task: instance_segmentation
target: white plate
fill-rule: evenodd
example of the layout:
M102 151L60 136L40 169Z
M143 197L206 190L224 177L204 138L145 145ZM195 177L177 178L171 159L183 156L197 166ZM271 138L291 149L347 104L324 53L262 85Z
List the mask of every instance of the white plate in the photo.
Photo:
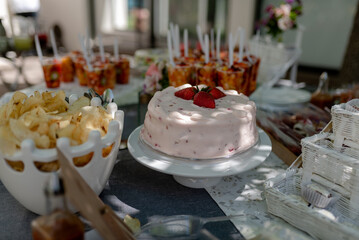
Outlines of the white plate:
M128 141L128 149L132 156L139 162L147 167L160 172L173 175L176 181L186 186L194 188L201 188L214 185L224 176L228 176L247 171L256 167L264 161L270 154L272 147L271 142L267 134L262 129L258 128L259 138L258 143L245 152L239 153L227 158L223 158L203 160L182 158L167 155L152 148L141 140L139 134L142 127L141 125L130 134Z
M257 103L264 103L281 105L292 104L306 103L310 101L311 97L311 93L307 91L303 90L296 89L284 87L280 87L282 88L274 88L266 89L268 88L259 89L249 98Z

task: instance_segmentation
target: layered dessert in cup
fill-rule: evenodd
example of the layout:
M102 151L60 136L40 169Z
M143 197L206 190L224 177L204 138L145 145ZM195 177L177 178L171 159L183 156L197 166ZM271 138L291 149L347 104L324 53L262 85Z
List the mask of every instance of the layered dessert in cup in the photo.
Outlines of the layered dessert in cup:
M42 70L43 68L44 77L47 88L57 88L60 86L61 66L61 62L54 58L44 58L42 62Z
M111 62L114 65L116 74L116 83L119 84L126 84L129 82L130 68L130 63L128 59L122 56L117 59L112 57Z
M83 86L87 86L87 82L88 83L84 68L85 64L86 66L86 62L85 59L81 56L79 56L74 59L75 71L76 76L78 79L80 85Z
M188 83L192 85L196 85L196 66L197 64L202 62L200 59L192 55L193 56L186 56L188 57L183 56L179 58L175 58L174 61L177 62L175 63L180 65L183 64L187 64L191 66L192 68L191 73L191 77L189 82Z
M240 88L243 84L243 79L244 69L233 65L230 68L227 64L217 68L217 84L226 90L235 90L239 93L243 93L243 90Z
M115 71L114 66L113 64L105 63L96 63L98 64L94 64L92 71L91 71L87 65L84 68L87 80L87 85L89 88L93 88L99 95L102 95L105 89L109 88L113 89L115 86Z
M105 76L107 80L107 88L113 89L115 88L116 80L116 72L115 65L111 63L106 63L105 72Z
M246 61L242 61L240 62L236 62L233 64L237 67L244 69L242 85L238 87L242 90L240 91L247 96L249 96L249 87L252 76L252 65L250 62Z
M191 82L192 78L193 69L192 65L187 64L183 62L179 63L174 66L170 64L167 65L168 76L169 80L169 85L172 86L177 87Z
M71 57L69 56L63 56L61 59L61 70L60 81L63 82L73 82L74 80L74 72L75 74L74 64Z
M260 58L254 55L244 56L244 60L249 62L252 63L252 72L249 84L249 95L253 93L255 91L256 87L257 79L259 68L260 62Z
M216 82L217 75L216 73L217 63L215 62L209 62L207 63L200 63L196 64L195 68L196 70L196 84L203 84L211 87L215 87L217 85Z

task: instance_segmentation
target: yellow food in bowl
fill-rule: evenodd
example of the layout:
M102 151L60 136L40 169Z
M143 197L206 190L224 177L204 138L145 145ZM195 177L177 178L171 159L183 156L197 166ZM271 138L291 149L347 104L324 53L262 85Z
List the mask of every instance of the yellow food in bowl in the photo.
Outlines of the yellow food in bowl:
M38 149L42 149L55 148L57 139L63 137L69 138L71 146L80 145L87 141L89 133L93 130L98 130L102 136L106 135L109 123L113 120L110 114L101 106L90 106L90 100L86 97L81 97L70 106L66 100L64 91L52 92L46 92L40 93L36 91L33 95L28 97L25 93L16 92L8 103L0 107L0 150L4 155L11 156L20 150L22 141L26 139L32 139ZM34 162L35 166L41 171L55 171L59 169L59 162L56 160L51 162ZM90 153L83 156L74 157L73 161L76 166L85 166L91 159L94 153ZM17 171L23 171L23 163L20 161L13 161L7 160L8 165ZM103 157L107 156L111 152L113 145L103 148Z

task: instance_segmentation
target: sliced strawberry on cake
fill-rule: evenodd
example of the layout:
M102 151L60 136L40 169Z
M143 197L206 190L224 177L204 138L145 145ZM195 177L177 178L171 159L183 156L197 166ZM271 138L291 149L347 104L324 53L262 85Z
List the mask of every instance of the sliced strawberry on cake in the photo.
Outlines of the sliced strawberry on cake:
M215 87L213 88L211 88L209 92L214 98L214 99L218 99L226 96L226 94L222 92L222 91Z
M189 88L185 88L175 92L175 96L186 100L190 100L194 98L194 97L197 92L196 88L192 87L187 87Z
M174 93L175 96L186 100L192 100L193 98L193 103L198 106L209 108L215 108L215 99L218 99L226 96L226 94L222 92L222 91L215 87L204 87L200 89L196 86L194 87L189 87L179 90Z
M198 106L202 107L211 108L215 108L215 101L213 96L207 92L203 91L199 91L194 97L194 99L193 103Z

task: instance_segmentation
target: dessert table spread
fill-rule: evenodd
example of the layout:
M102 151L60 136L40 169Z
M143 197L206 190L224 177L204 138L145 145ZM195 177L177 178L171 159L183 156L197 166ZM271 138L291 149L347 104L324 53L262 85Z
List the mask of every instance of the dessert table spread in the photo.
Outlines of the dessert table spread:
M175 181L173 176L153 170L141 164L133 158L127 149L121 149L118 154L116 164L104 190L100 195L101 199L112 208L121 218L128 214L139 219L142 225L147 223L150 217L157 215L165 216L176 215L194 215L202 217L210 217L243 214L244 216L229 221L205 224L205 228L219 239L250 239L263 232L268 233L282 239L310 239L308 235L294 228L282 220L268 213L263 191L264 187L263 183L268 179L284 172L287 166L272 152L266 160L255 168L246 172L221 178L220 182L216 185L198 189L186 187ZM0 180L0 239L31 239L31 221L38 216L27 210L13 198ZM125 111L125 121L123 139L127 139L133 130L141 124L138 120L139 109L137 104L119 107ZM139 86L135 84L121 88L122 96L132 96L133 102L138 96L132 92L136 92ZM86 239L102 239L91 231L91 227L87 225L87 231ZM13 93L7 93L0 99L0 103L4 103ZM63 84L74 93L78 94L79 89ZM42 90L40 85L23 91Z
M147 223L149 217L156 215L167 216L171 215L188 214L204 217L239 214L248 215L232 220L233 225L229 222L210 223L205 226L212 234L221 239L249 239L260 233L264 226L278 230L283 239L289 239L290 235L294 239L307 239L308 236L302 234L280 219L269 214L266 209L266 204L263 195L263 185L264 181L284 171L286 167L280 159L272 153L266 161L256 168L241 174L222 178L218 185L201 189L194 189L183 186L176 182L171 175L164 174L145 167L133 159L128 150L120 150L117 158L117 162L106 187L100 196L103 201L111 206L119 216L123 217L128 214L139 219L142 225ZM27 210L15 200L0 182L0 239L31 239L31 230L30 223L37 215Z

